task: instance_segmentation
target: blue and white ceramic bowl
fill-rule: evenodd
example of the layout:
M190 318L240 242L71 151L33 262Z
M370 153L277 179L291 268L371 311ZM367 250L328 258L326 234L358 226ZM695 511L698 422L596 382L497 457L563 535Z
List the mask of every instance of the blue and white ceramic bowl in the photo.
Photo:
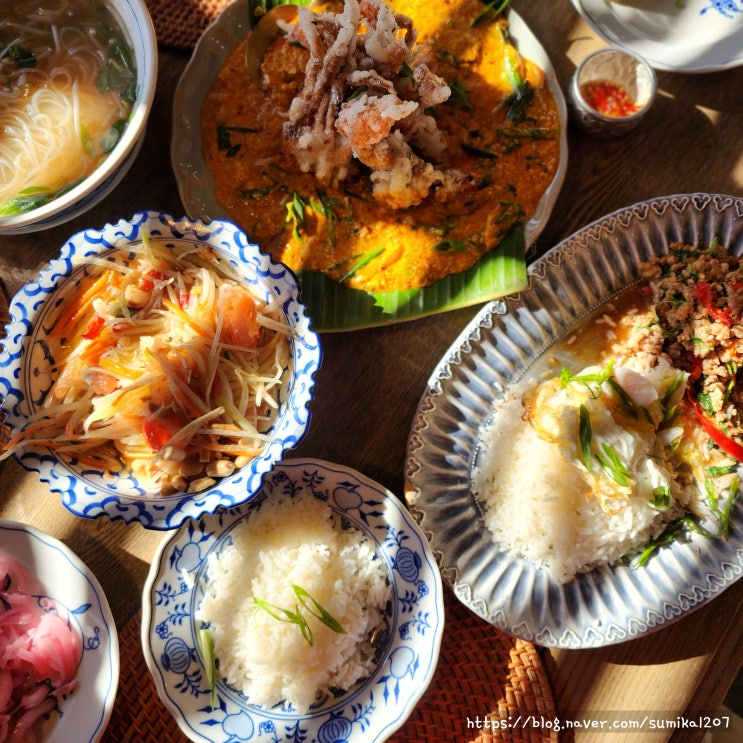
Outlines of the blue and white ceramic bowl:
M102 163L82 182L43 206L16 215L0 216L0 235L23 234L42 230L62 224L86 212L115 189L129 170L141 148L154 99L158 70L158 56L156 35L145 0L108 0L108 4L119 17L131 43L137 67L137 98L132 108L127 126L118 143Z
M54 713L44 722L42 730L45 743L94 743L101 740L110 719L118 686L120 663L118 637L114 620L105 595L98 581L83 562L65 545L55 538L26 525L12 521L0 520L0 552L10 556L24 568L36 576L46 594L38 596L40 604L66 618L82 637L82 653L77 671L78 687L60 703L60 714Z
M306 714L276 707L271 709L252 704L243 694L218 680L214 705L197 634L201 625L193 618L203 596L208 556L227 541L234 526L248 516L259 500L219 514L207 515L182 527L162 543L152 565L143 593L142 644L145 658L161 698L189 739L202 743L226 743L239 740L273 743L304 741L320 743L372 743L384 740L401 727L427 688L436 668L444 624L443 587L436 563L425 538L400 501L388 491L355 471L322 460L285 460L264 477L262 497L270 498L273 493L293 493L308 488L350 523L370 537L386 564L394 595L389 613L386 646L374 671L360 686Z
M148 234L151 242L184 245L211 251L213 256L232 265L248 284L269 300L279 300L287 325L292 329L290 366L278 398L278 409L267 433L269 439L263 451L242 468L201 493L164 495L125 472L117 476L74 462L63 461L49 449L24 449L15 456L26 469L36 471L53 492L60 492L63 504L74 514L88 518L104 515L129 522L137 521L147 528L166 529L178 527L183 520L248 501L260 488L262 475L305 435L310 415L308 407L321 357L320 338L311 330L294 275L283 265L274 262L248 241L247 234L230 222L214 221L207 226L199 220L175 219L167 214L149 211L136 213L131 219L77 233L63 247L60 256L41 272L38 280L23 287L11 301L9 326L0 359L0 398L11 437L23 428L27 417L40 408L54 381L55 362L49 341L51 326L50 314L65 293L73 291L92 263L104 257L125 260L127 244L141 241L142 234Z

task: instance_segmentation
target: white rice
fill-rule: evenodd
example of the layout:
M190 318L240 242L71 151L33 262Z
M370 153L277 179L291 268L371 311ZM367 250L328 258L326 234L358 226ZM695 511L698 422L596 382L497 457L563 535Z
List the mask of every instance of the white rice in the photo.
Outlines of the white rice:
M562 458L556 445L539 437L533 428L523 422L521 400L517 397L502 405L491 426L481 434L483 445L473 479L473 488L485 507L484 520L496 543L514 556L526 559L549 571L553 579L561 583L597 565L616 562L630 550L644 546L664 528L668 514L662 515L645 499L632 497L625 508L610 515L603 511L597 498L586 498L587 486L576 467Z
M337 514L308 490L293 496L274 494L232 531L232 544L208 557L206 593L195 614L198 621L211 626L219 677L246 695L251 703L268 706L284 703L304 712L320 698L348 688L369 675L374 666L374 649L369 641L373 630L379 626L392 593L385 562L376 554L374 544L358 528L341 528ZM298 625L277 620L256 606L254 597L284 609L301 610L314 636L312 645L303 637ZM323 606L345 629L346 635L334 631L300 606L291 584L299 585Z

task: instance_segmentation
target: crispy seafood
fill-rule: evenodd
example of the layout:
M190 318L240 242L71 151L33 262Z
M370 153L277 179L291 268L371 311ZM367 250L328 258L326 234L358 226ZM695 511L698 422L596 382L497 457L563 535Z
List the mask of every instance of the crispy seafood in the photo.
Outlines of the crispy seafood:
M429 159L438 160L447 145L434 117L427 110L446 101L451 95L450 87L428 65L429 52L415 45L417 35L411 18L395 12L378 0L347 0L342 13L318 13L300 7L298 23L288 28L287 40L303 45L310 53L303 85L290 107L288 120L283 127L284 140L304 172L314 172L320 183L337 185L356 170L359 163L369 168L373 199L394 210L417 205L433 190L440 199L474 186L474 179L461 171L437 168Z
M352 288L380 292L425 287L443 277L467 270L534 214L559 165L559 120L557 106L540 68L520 55L509 39L506 16L472 27L483 7L479 0L445 0L436 4L418 0L350 0L299 10L297 23L286 25L286 33L273 41L262 60L260 87L249 79L244 68L245 42L235 48L209 92L200 111L205 161L214 179L216 199L262 248L295 270L321 272Z
M27 419L25 427L7 443L1 459L24 447L46 447L65 458L105 471L130 473L149 488L155 482L163 493L200 492L262 453L279 403L278 394L290 367L289 328L278 307L256 296L224 262L196 252L191 246L165 245L145 238L141 243L127 243L117 260L101 260L59 306L50 335L55 378L42 406Z
M658 547L691 531L709 538L725 537L731 528L731 513L740 489L740 467L743 457L738 428L740 398L735 391L743 331L740 302L743 292L739 260L716 246L706 249L674 244L668 255L653 259L639 268L646 282L603 307L540 360L499 407L483 437L473 485L485 507L485 522L497 542L505 549L545 567L561 583L600 564L612 564L629 554L642 566ZM518 464L527 456L529 467Z

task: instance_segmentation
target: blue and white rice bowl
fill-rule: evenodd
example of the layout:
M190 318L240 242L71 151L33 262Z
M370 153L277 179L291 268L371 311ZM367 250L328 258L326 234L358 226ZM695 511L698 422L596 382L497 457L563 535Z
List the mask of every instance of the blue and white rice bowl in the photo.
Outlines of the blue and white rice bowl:
M312 741L319 743L376 743L385 740L403 725L430 683L436 668L444 626L443 584L434 557L424 536L399 498L354 470L319 460L286 460L278 464L264 478L262 495L250 503L185 524L163 541L153 561L143 594L142 648L159 695L186 736L199 743L226 743L237 740ZM305 713L281 704L269 708L251 703L249 698L217 676L214 697L199 635L203 623L195 618L209 580L207 565L209 558L231 543L231 533L266 499L282 495L293 496L308 489L351 527L359 530L374 543L377 555L385 562L392 591L374 665L371 675L339 696L321 698Z
M98 203L116 188L129 170L141 149L155 94L158 70L158 55L156 35L145 0L106 0L107 4L119 18L132 46L136 67L137 97L132 107L126 127L116 145L102 162L81 182L45 204L17 214L0 216L0 236L34 232L57 226L78 217Z
M280 303L280 310L290 330L290 362L278 392L278 409L274 412L264 450L243 467L201 493L162 495L153 483L140 482L128 472L114 474L89 467L75 460L64 461L49 448L24 448L14 454L22 466L37 473L52 491L60 493L64 507L80 517L93 518L104 515L127 522L137 521L147 528L168 529L178 527L184 520L246 502L259 491L263 474L304 436L309 423L314 377L321 363L321 344L300 301L297 281L290 270L261 253L242 230L228 221L214 221L207 225L198 220L176 219L165 213L146 211L98 230L90 229L77 233L63 246L60 257L52 261L35 282L29 283L19 291L10 304L10 319L0 357L0 410L12 437L22 430L28 417L41 409L57 375L50 338L54 311L65 296L74 292L95 261L127 260L127 245L139 243L146 234L151 243L192 247L211 251L214 260L228 264L260 297Z

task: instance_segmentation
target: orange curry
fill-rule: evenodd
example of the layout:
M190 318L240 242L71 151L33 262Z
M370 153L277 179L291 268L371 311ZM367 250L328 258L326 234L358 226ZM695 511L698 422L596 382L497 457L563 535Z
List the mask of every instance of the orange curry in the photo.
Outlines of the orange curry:
M542 70L519 54L509 40L507 21L503 17L473 28L472 22L485 6L478 0L395 0L387 5L413 19L418 44L426 46L428 65L452 90L450 97L430 111L447 144L436 165L467 173L469 188L443 197L434 191L417 205L396 209L374 200L363 168L339 183L321 183L313 173L303 172L281 138L289 107L303 84L309 51L279 35L268 49L262 65L263 87L259 87L247 77L244 61L245 41L235 48L207 96L202 109L202 141L207 165L214 178L217 200L264 250L296 271L318 271L360 290L378 292L425 287L445 276L464 271L497 246L515 225L528 221L554 177L559 163L559 122L556 101L547 86Z

